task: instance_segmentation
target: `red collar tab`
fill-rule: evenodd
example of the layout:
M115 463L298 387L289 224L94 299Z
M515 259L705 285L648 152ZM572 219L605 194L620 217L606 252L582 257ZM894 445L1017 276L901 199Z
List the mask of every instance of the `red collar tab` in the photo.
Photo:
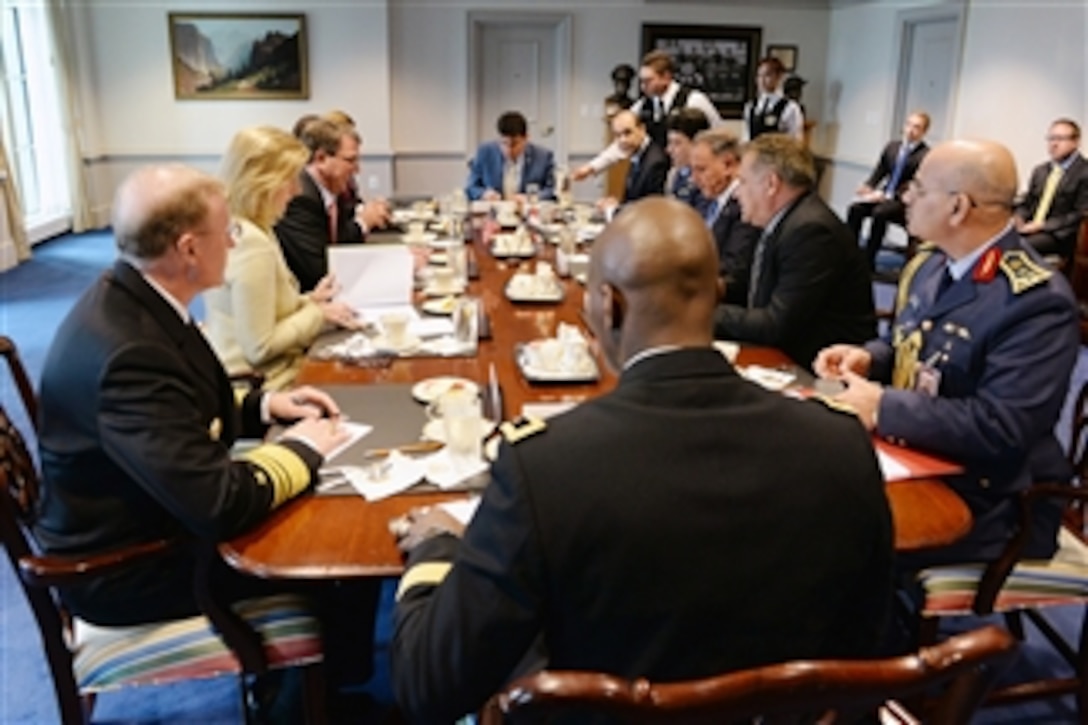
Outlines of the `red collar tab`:
M975 282L982 283L988 283L994 280L996 276L1001 258L1001 249L996 246L991 246L980 258L974 267L972 277Z

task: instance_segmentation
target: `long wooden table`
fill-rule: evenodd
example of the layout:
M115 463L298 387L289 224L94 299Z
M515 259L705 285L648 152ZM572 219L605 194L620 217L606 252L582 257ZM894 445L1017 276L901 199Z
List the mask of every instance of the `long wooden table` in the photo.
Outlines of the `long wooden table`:
M601 379L593 384L529 384L516 369L515 344L554 335L560 322L581 325L582 287L575 281L565 280L566 296L560 305L515 305L506 300L502 289L521 263L495 260L480 241L471 246L481 277L470 285L469 294L479 297L489 318L492 338L481 342L475 358L401 358L384 368L362 367L342 362L307 360L298 379L299 384L349 384L410 383L435 375L458 375L486 385L490 366L494 365L502 390L506 418L518 416L524 403L578 401L600 395L615 386L615 376L602 365ZM305 496L289 503L252 531L220 546L223 557L233 566L248 573L267 578L329 578L391 576L402 573L402 558L388 529L388 522L414 507L465 496L457 493L413 493L371 503L354 496ZM971 514L962 500L937 478L923 476L919 479L885 484L893 516L897 551L909 551L950 544L967 533L972 523ZM781 352L766 348L742 347L736 364L777 368L795 368ZM907 452L907 461L922 472L955 470L939 460Z

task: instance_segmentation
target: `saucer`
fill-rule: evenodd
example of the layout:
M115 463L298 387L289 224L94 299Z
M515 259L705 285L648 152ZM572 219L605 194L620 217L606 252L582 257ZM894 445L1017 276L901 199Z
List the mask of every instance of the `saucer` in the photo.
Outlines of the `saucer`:
M469 391L473 394L478 394L479 388L476 383L465 378L450 376L438 376L419 381L412 388L411 394L413 398L422 403L431 403L454 386L459 386Z
M401 239L405 244L430 244L434 242L438 239L438 235L432 232L425 232L416 236L408 233L402 234Z
M425 296L430 297L444 297L461 294L465 291L465 285L458 283L447 286L435 286L432 281L426 285L422 291Z
M421 436L425 439L445 443L445 428L442 420L431 420L424 425ZM479 437L482 439L491 434L495 429L495 425L494 421L484 418L478 419L479 427Z
M418 348L421 344L421 339L414 335L409 334L404 337L400 346L395 346L382 335L377 336L371 340L372 347L377 350L390 351L400 353L410 351Z
M456 296L450 295L451 296L438 297L424 301L419 308L427 314L443 316L448 316L452 314L458 299Z

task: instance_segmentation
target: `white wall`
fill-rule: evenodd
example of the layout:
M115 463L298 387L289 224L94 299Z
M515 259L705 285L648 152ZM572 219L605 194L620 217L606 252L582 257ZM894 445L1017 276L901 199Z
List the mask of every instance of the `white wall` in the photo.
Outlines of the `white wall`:
M438 0L390 0L391 69L395 80L392 90L392 142L397 154L397 190L412 193L442 190L463 182L468 149L468 28L470 11L490 11L567 14L572 18L571 78L568 125L568 157L575 163L599 151L604 137L602 99L612 91L610 72L617 63L639 64L642 23L748 25L763 27L763 43L799 45L799 74L810 81L804 95L810 114L819 119L827 51L828 11L824 8L767 8L756 3L720 5L678 3L646 5L636 0L597 0L581 4L567 0L504 0L469 5Z
M254 124L271 124L288 128L303 114L341 108L356 118L364 143L364 182L376 174L378 190L391 191L388 14L385 1L304 4L282 0L231 2L230 12L306 12L311 97L307 100L229 101L178 100L174 98L167 26L167 11L226 11L222 2L183 0L89 0L72 5L73 34L77 39L85 128L84 139L93 203L101 220L117 182L131 168L150 162L176 160L212 170L236 130Z
M1036 2L1009 2L1005 0L965 0L960 67L950 125L952 137L988 137L1006 144L1016 157L1023 186L1032 166L1045 159L1044 135L1050 120L1067 114L1083 123L1088 118L1088 5L1084 0L1048 0ZM834 162L822 185L826 197L840 212L846 208L855 188L869 172L880 150L902 121L893 117L901 22L931 6L957 4L958 0L871 0L864 4L835 8L830 12L829 51L825 108L828 122L824 148Z

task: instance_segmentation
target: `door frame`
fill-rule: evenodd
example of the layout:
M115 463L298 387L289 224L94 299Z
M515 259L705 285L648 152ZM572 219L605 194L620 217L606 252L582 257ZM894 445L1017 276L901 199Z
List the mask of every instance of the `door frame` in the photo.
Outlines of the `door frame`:
M912 109L907 107L907 78L910 68L914 34L919 26L930 22L953 21L956 27L953 49L953 59L947 103L947 116L940 134L944 140L952 138L956 111L965 27L963 6L949 5L900 11L897 16L898 31L897 36L898 47L895 57L899 60L895 76L896 82L891 119L890 138L898 138L901 134L902 125L906 116Z
M467 64L468 112L468 122L466 128L466 148L471 156L478 144L492 139L476 139L476 131L479 126L479 99L482 92L482 70L479 65L484 54L480 46L486 27L513 27L531 25L549 27L556 40L556 102L554 128L554 152L557 163L565 163L568 156L569 94L572 83L572 15L568 13L550 13L482 10L467 12L468 60Z

